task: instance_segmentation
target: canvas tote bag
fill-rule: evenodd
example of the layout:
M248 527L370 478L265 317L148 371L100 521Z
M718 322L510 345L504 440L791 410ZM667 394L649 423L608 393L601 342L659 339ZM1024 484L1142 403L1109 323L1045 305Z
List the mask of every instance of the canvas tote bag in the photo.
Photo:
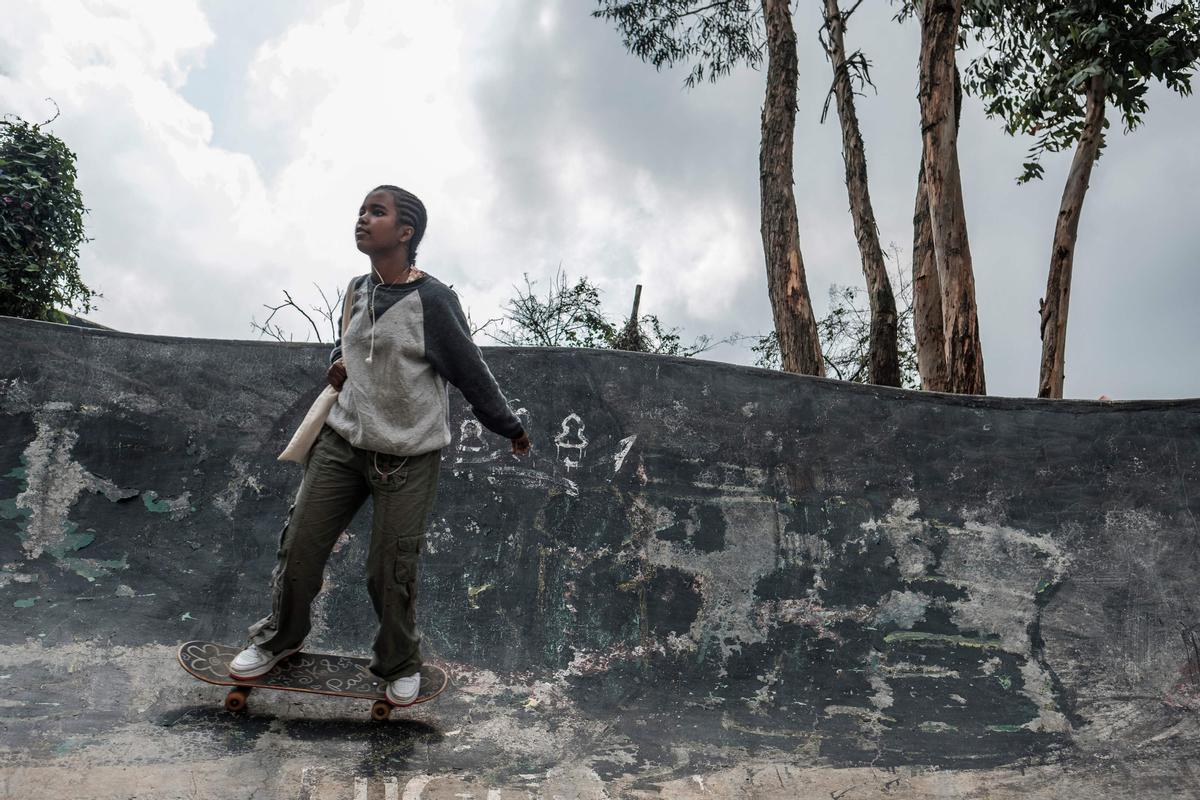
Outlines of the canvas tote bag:
M337 401L338 391L327 383L310 408L286 447L278 457L278 461L291 461L304 465L311 450L331 409ZM350 315L353 303L351 292L354 282L352 281L345 294L341 331L343 340L348 329Z

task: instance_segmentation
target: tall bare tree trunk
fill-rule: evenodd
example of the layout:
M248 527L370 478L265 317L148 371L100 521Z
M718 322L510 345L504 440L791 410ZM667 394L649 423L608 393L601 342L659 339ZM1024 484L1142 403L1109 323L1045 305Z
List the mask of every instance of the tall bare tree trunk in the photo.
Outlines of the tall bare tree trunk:
M791 372L820 376L825 374L815 317L810 300L800 248L796 205L793 190L793 157L798 69L795 33L787 0L763 0L763 6L768 48L767 89L762 114L762 138L760 153L761 231L766 261L768 288L780 350L783 370Z
M612 345L614 349L638 352L648 352L649 348L641 332L639 311L642 288L642 284L636 284L631 314L625 326L615 339Z
M1104 76L1098 75L1091 78L1087 87L1085 119L1061 200L1054 236L1046 293L1040 305L1042 351L1038 397L1062 398L1065 373L1065 345L1074 252L1083 203L1101 141L1105 110Z
M940 286L929 218L929 202L925 185L924 160L922 156L913 217L914 229L912 287L914 332L921 385L923 390L945 392L948 385Z
M929 218L941 292L947 370L947 390L955 393L986 394L982 351L979 334L972 263L968 240L957 153L955 48L962 7L961 0L925 0L921 14L920 98L925 185L929 201Z
M898 318L894 296L888 276L869 193L865 150L857 118L844 42L846 20L838 6L838 0L824 0L825 21L829 32L828 51L834 74L833 87L842 134L845 177L854 227L868 293L871 314L868 362L868 375L870 383L899 387L901 383L897 330Z

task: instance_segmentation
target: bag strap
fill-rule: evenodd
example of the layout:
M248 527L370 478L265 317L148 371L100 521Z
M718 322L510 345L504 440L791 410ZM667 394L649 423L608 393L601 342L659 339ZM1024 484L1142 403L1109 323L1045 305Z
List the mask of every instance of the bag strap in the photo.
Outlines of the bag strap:
M353 305L353 290L359 278L355 278L350 282L343 299L343 310L342 323L340 331L340 336L344 339L348 327Z

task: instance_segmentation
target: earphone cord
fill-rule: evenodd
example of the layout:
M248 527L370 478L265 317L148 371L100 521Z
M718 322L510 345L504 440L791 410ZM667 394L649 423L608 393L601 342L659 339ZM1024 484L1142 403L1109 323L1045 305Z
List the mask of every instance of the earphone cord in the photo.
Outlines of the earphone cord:
M375 293L381 286L385 285L381 276L372 264L372 270L380 282L373 287L370 297L369 308L369 312L371 320L371 340L369 353L364 362L371 365L373 357L375 338ZM392 286L397 284L386 284ZM409 282L413 279L410 277Z
M372 266L373 271L380 282L372 289L369 306L369 310L371 319L371 340L369 353L364 362L370 365L373 360L373 356L375 340L375 293L379 287L383 285L383 281L377 270Z

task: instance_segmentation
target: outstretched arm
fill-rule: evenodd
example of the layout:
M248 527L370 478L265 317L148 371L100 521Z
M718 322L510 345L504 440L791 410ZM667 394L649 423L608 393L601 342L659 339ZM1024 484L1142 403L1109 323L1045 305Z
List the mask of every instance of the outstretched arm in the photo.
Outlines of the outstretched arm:
M466 317L455 294L447 289L423 298L425 310L425 355L439 375L459 389L482 424L490 430L513 441L513 453L523 453L529 450L529 439L520 421L509 407L503 393L471 337Z

